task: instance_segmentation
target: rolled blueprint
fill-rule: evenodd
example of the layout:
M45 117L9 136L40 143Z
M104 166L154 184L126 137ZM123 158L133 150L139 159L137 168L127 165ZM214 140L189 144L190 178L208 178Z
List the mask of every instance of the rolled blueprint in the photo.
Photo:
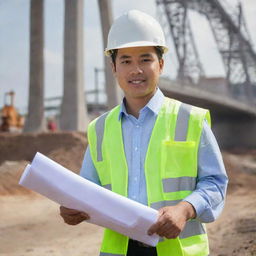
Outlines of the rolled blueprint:
M159 240L159 236L155 234L151 236L147 235L147 231L152 224L156 222L158 216L158 212L151 208L115 193L89 181L67 169L40 153L36 153L31 165L27 165L20 179L19 184L41 194L63 206L85 212L91 216L88 222L114 230L131 238L152 246L156 246Z

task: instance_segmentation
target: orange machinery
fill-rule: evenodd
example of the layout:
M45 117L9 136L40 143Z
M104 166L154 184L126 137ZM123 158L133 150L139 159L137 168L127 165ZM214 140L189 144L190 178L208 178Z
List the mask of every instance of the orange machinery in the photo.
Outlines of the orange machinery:
M24 123L24 121L23 117L19 114L14 106L14 99L15 93L12 91L5 93L4 97L4 106L1 111L1 122L0 131L8 131L6 132L15 131L21 131L23 127ZM8 105L7 100L8 96L10 98L9 102L10 102Z

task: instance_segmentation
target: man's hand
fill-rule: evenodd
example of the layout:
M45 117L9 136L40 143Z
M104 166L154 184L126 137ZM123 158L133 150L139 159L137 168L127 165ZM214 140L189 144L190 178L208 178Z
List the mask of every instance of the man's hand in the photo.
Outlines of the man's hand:
M190 203L186 202L181 202L175 206L170 206L164 207L159 210L159 216L157 222L150 227L147 234L151 235L155 233L162 237L165 237L169 239L173 239L177 237L184 228L185 225L187 220L191 219L196 217L196 213L193 207Z
M82 212L72 209L67 208L63 206L60 206L60 214L64 221L66 223L70 225L76 225L80 223L85 220L88 220L90 218L88 214L83 212Z

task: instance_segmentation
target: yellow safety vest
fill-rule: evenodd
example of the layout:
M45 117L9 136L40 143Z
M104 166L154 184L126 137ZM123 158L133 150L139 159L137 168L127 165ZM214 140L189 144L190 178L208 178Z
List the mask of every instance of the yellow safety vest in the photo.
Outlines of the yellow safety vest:
M204 119L210 124L210 115L208 110L203 109L182 103L172 99L166 98L158 114L151 136L145 160L145 172L148 202L148 206L158 210L162 207L175 205L191 193L196 187L198 150ZM127 197L128 185L128 169L124 149L122 134L122 126L121 121L117 119L120 112L120 105L108 112L104 114L90 123L88 131L88 137L92 159L95 166L102 186L112 190L114 192ZM204 224L197 219L193 219L188 221L184 229L177 239L163 239L156 247L158 256L205 256L209 254L208 240ZM123 235L109 229L105 229L100 256L125 256L127 252L129 238Z

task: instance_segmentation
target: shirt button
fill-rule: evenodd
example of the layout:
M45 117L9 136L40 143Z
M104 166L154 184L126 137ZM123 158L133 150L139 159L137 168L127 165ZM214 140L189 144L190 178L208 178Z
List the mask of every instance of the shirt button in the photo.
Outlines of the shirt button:
M134 179L135 182L138 180L136 176Z
M136 196L134 195L131 197L134 199L136 199Z
M139 148L135 147L135 151L139 150L137 149Z
M136 124L136 128L139 128L141 126L137 125Z

